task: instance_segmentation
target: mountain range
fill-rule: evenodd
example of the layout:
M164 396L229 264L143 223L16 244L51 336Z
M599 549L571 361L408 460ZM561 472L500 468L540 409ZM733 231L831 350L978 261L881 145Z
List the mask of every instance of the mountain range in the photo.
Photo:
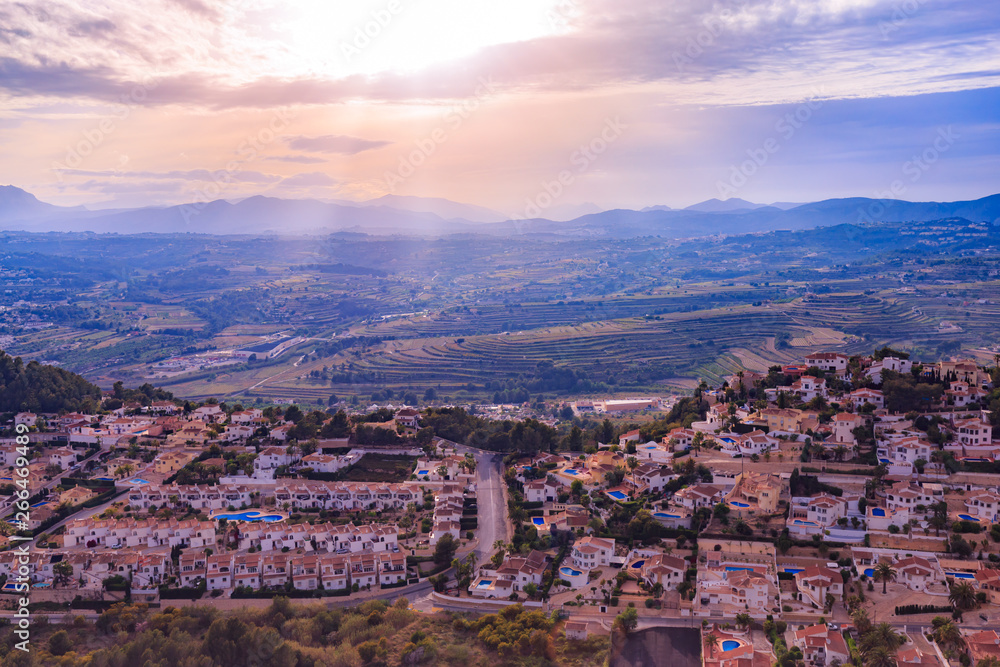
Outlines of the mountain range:
M390 195L363 202L337 200L291 199L257 196L231 202L226 200L161 207L91 210L81 207L60 207L40 201L32 194L13 186L0 186L0 230L118 233L297 234L323 234L346 231L373 234L447 235L452 234L524 235L537 234L577 237L627 238L637 236L658 236L678 238L817 228L846 223L901 222L959 218L996 224L1000 221L1000 194L971 201L945 202L915 202L861 198L841 198L801 204L780 202L768 206L740 199L710 200L680 210L658 205L639 210L624 209L602 210L591 204L562 209L562 214L587 213L570 217L562 215L513 222L503 214L487 208L436 198Z

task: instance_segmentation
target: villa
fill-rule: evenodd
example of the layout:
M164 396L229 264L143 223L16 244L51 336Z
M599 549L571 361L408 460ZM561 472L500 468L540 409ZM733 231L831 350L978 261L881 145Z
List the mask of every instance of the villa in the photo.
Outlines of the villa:
M672 590L681 584L684 580L688 564L684 559L670 555L659 553L645 559L640 569L642 577L647 585L652 586L659 584L665 590Z
M827 624L818 624L793 631L792 645L799 647L802 651L805 663L814 667L831 667L835 662L839 665L847 664L850 660L850 651L841 632L829 629Z
M776 475L768 473L745 472L739 474L736 478L736 485L728 495L727 500L730 505L741 510L746 508L759 509L764 512L773 512L777 510L779 500L786 487L785 483Z
M615 552L615 540L611 539L588 536L574 542L571 552L571 559L573 566L585 570L589 570L599 567L608 567Z
M698 484L696 485L682 489L675 494L673 500L681 506L692 511L702 508L711 508L721 501L725 492L722 487L704 484Z
M825 608L827 604L827 595L832 595L835 599L843 597L844 584L840 572L824 566L809 567L800 572L795 573L794 577L797 589L801 595L804 602L809 602L818 608Z

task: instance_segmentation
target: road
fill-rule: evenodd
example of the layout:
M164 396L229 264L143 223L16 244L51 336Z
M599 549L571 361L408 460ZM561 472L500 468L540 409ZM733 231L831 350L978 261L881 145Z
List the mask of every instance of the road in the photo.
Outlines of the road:
M498 540L509 541L511 537L509 527L502 461L502 455L466 447L459 446L458 450L462 453L471 452L477 461L476 480L478 515L478 527L476 533L478 543L475 551L477 565L484 562L493 554L493 544Z

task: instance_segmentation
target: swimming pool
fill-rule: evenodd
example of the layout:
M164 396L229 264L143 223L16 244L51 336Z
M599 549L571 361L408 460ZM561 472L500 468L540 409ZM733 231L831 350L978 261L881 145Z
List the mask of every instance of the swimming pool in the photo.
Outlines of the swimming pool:
M41 501L30 506L31 508L35 508L40 507L47 504L50 501Z
M425 476L429 474L429 470L420 470L416 472L418 476Z
M477 586L477 588L488 588L492 584L492 580L481 580Z
M263 514L257 511L243 511L245 512L216 514L213 518L217 520L222 519L253 522L257 521L270 522L280 521L284 519L283 515L273 514Z
M619 491L612 491L607 494L611 497L619 501L627 499L627 495Z
M745 508L749 507L749 504L740 502L738 501L730 501L730 505L740 508Z
M736 441L734 439L727 437L723 437L718 439L721 440L719 441L730 444L735 444Z
M945 572L946 576L948 576L960 579L973 579L975 578L974 574L970 573L949 572Z
M545 522L544 523L544 519L541 517L533 517L532 519L532 523L537 526L543 526Z
M885 517L886 515L885 510L882 508L873 508L872 511L872 515L876 517Z
M874 569L872 568L867 568L864 570L864 574L868 577L873 577L874 573Z
M139 478L135 478L131 480L130 479L129 483L137 486L142 485L148 484L150 483L146 480Z
M645 560L639 560L632 563L631 568L638 569L642 568L645 562Z
M725 571L727 572L750 571L754 571L754 568L750 567L725 566Z
M740 647L740 642L733 640L724 640L721 645L723 651L730 651Z
M890 460L887 458L879 458L879 461L882 463L886 464L890 463Z
M794 519L792 523L795 525L814 526L818 526L819 524L815 522L804 520L798 519Z
M574 577L582 575L582 571L576 570L567 566L562 566L559 571L561 575L567 576Z
M796 574L805 570L802 568L783 568L783 572L787 573L788 574Z
M579 470L572 468L568 468L563 470L563 472L570 475L574 475L574 476L579 474Z
M114 478L102 477L97 478L98 481L115 481Z
M652 516L660 518L669 518L674 519L681 518L680 515L673 514L661 512L657 512Z
M980 522L980 519L967 514L960 514L958 515L961 520L975 522Z

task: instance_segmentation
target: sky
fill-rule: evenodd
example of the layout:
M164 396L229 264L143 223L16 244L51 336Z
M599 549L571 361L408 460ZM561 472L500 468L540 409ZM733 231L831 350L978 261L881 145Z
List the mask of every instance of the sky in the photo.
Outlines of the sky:
M51 203L99 208L160 205L256 195L362 201L389 194L440 197L485 206L510 216L570 210L590 202L602 208L683 207L706 199L738 197L761 203L810 201L844 196L893 197L915 201L973 199L1000 192L1000 14L990 1L954 0L237 0L45 0L29 3L0 0L0 184L14 184Z

